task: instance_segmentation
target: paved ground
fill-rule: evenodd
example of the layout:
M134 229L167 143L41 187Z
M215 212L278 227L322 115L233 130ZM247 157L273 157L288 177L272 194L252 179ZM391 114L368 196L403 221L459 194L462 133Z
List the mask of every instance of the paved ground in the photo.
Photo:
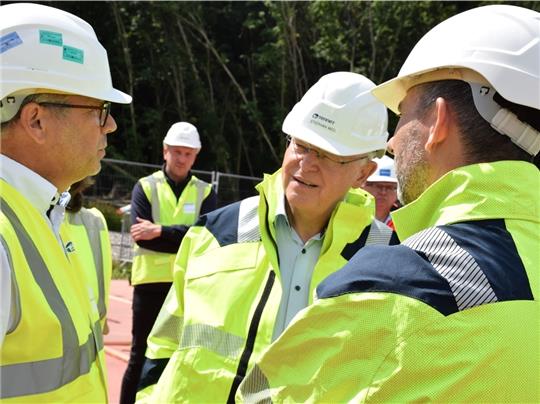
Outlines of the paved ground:
M109 402L112 404L117 404L119 400L121 381L128 362L131 339L131 311L132 289L127 280L112 280L110 294L110 299L108 317L108 321L110 332L104 337L106 358L108 370L109 388Z

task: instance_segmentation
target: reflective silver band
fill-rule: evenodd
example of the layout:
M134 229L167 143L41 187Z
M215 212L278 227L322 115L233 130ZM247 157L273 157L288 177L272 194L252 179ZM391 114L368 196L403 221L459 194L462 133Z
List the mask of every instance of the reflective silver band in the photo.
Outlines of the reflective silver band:
M98 308L100 319L104 319L106 315L105 292L105 285L103 261L103 253L100 232L106 230L102 220L88 211L84 210L78 215L74 215L81 219L89 238L96 270L98 289Z
M498 301L497 297L484 273L472 255L458 245L451 236L439 228L433 227L422 231L407 239L402 244L417 251L423 252L438 273L446 279L454 295L459 310L463 310L480 305Z
M204 347L224 357L238 358L242 351L245 342L243 338L206 324L186 324L183 329L182 340L180 345L182 348L191 347Z
M247 375L241 384L239 388L242 398L245 403L252 403L271 404L272 402L268 380L260 369L258 365L254 365L251 371Z
M393 232L392 229L385 224L381 222L376 219L375 218L372 222L365 245L380 244L384 245L388 245L390 241Z
M240 204L239 210L237 238L239 243L246 242L257 242L261 240L258 212L259 200L259 195L242 200Z

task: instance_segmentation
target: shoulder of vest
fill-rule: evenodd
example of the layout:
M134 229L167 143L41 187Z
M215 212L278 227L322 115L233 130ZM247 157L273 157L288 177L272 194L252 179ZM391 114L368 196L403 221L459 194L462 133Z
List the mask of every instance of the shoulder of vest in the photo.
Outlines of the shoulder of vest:
M192 179L191 181L194 186L198 188L207 189L205 188L211 187L211 184L205 181L200 179L193 175L192 174Z
M443 314L447 315L476 306L499 301L533 299L529 282L523 265L510 235L504 225L504 220L468 222L430 228L418 233L396 246L369 246L360 250L341 270L331 275L318 286L317 291L318 298L328 298L350 293L373 292L382 292L395 293L415 298L431 306Z
M166 181L166 178L162 170L159 170L147 176L143 177L139 179L139 182L161 181Z
M222 247L228 245L243 242L254 242L260 240L260 235L258 219L258 205L259 197L255 196L220 208L200 217L196 225L205 227L215 238Z
M386 225L378 220L374 219L370 225L365 227L358 239L346 245L342 250L341 255L344 259L348 260L363 247L372 244L395 245L400 243L396 233Z

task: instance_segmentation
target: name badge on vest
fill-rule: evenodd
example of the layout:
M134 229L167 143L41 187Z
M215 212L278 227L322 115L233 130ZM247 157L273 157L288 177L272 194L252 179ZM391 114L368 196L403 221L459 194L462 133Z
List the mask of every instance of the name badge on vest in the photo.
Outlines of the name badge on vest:
M195 213L195 204L191 203L188 203L184 204L183 210L185 214L191 214Z

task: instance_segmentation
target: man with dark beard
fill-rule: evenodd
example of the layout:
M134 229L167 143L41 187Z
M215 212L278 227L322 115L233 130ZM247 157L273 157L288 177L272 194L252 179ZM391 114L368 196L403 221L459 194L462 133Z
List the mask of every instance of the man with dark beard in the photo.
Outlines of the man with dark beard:
M389 147L395 157L400 199L406 206L392 214L401 246L374 246L361 249L343 269L331 275L317 287L318 300L297 316L279 339L268 348L240 386L241 400L249 402L480 402L540 402L539 354L540 232L539 169L531 163L540 150L540 68L539 13L515 6L493 5L470 10L442 22L422 38L410 54L397 77L375 88L372 93L401 117Z

